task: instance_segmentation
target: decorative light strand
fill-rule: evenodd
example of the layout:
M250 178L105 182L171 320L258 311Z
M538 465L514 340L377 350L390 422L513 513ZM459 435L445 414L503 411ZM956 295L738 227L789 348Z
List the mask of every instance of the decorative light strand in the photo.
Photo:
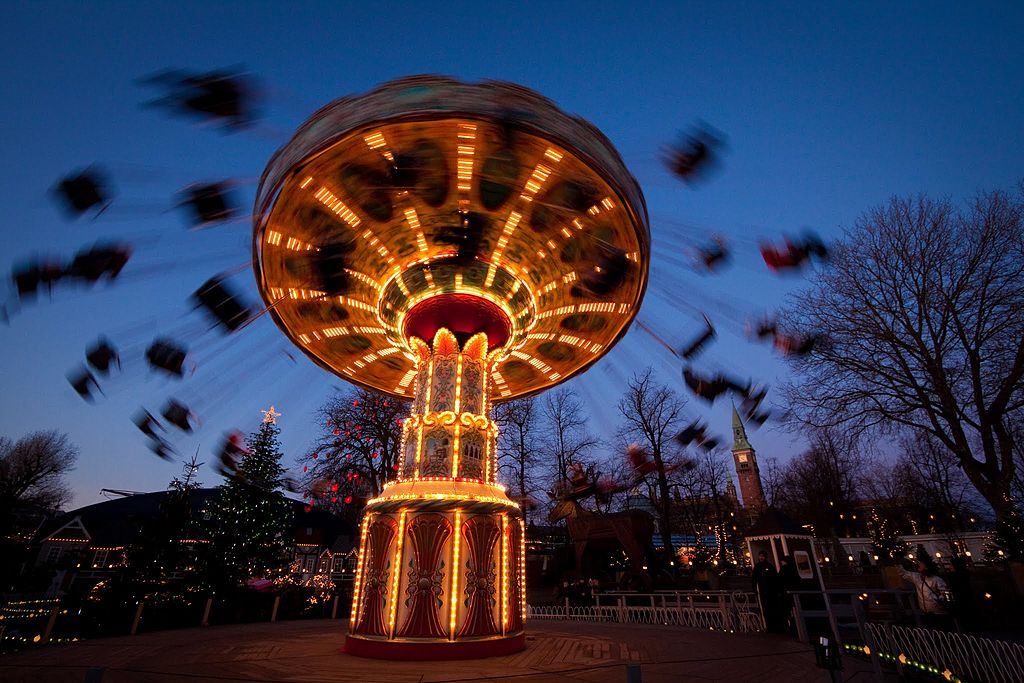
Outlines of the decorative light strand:
M361 600L362 590L363 571L365 558L367 537L369 521L372 516L371 514L365 514L360 535L360 541L356 572L353 588L353 598L350 617L350 631L353 631L357 626L356 621Z
M392 585L390 593L390 599L388 629L389 637L393 638L397 613L398 591L403 564L402 559L404 534L407 511L403 509L400 514L397 544L395 557L393 565L394 568Z
M508 531L508 517L507 513L502 513L501 518L501 524L502 528L501 535L501 609L502 634L504 635L507 631L509 623L508 587L509 577L509 568L508 545L509 540Z
M454 533L452 553L450 603L450 609L449 624L450 628L449 639L454 640L456 636L456 629L458 610L458 581L461 568L459 558L460 551L461 529L461 510L456 509L454 515Z

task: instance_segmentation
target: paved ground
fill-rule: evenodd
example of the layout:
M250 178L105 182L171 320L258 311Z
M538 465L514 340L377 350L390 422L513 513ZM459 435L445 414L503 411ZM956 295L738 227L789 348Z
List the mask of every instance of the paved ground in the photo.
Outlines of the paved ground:
M391 662L356 658L340 653L344 634L342 621L325 620L224 626L179 630L42 647L26 652L0 657L0 681L14 683L157 683L249 681L396 683L449 683L459 681L490 681L495 683L586 682L626 683L626 664L640 664L643 683L665 683L683 680L710 681L829 681L827 674L815 668L813 655L808 647L787 638L763 635L741 635L655 626L533 621L528 624L528 649L512 656L457 662ZM844 680L865 667L847 659ZM870 680L870 675L858 675L857 680Z

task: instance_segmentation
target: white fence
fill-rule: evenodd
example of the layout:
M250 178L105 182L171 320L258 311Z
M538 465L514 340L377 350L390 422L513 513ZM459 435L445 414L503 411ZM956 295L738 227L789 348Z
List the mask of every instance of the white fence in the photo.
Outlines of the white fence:
M1024 680L1024 645L982 638L951 632L869 623L867 629L870 635L869 643L875 652L900 667L912 667L930 669L942 675L949 671L948 680L958 680L974 683L1018 683Z
M557 605L529 606L527 618L649 624L718 630L730 632L756 632L764 629L757 597L747 593L713 592L681 592L644 594L626 593L600 594L595 596L596 605L576 606L567 603Z

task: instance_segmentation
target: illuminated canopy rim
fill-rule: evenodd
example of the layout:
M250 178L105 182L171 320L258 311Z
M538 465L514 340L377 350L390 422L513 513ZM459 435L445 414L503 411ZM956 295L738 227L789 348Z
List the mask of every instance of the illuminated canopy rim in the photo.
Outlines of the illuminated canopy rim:
M524 87L501 82L466 83L440 76L416 76L384 84L365 95L338 99L315 113L273 157L261 179L254 210L254 265L258 286L275 322L315 362L351 382L402 397L410 397L414 358L406 343L408 313L439 294L473 295L497 304L512 326L504 355L495 365L496 401L541 391L582 371L610 349L628 329L646 290L650 244L647 210L639 187L606 137L585 120L565 114L549 100ZM325 246L344 256L345 290L328 297L311 277L308 260ZM610 262L623 275L594 287L595 273L608 272Z

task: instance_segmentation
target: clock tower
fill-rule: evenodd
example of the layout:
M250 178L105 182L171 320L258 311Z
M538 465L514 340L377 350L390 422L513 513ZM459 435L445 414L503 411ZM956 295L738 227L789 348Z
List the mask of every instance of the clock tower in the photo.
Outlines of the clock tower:
M734 441L732 451L738 479L743 508L751 519L756 518L765 506L764 492L754 449L749 442L742 422L733 404L732 415Z

